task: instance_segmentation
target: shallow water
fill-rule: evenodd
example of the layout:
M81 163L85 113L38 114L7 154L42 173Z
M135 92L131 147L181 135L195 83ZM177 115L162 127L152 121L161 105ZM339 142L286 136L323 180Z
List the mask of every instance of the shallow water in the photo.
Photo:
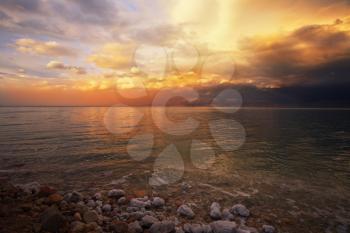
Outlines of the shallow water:
M149 188L150 178L159 165L173 166L179 170L177 174L169 176L169 187L183 181L191 182L212 187L235 194L243 202L248 199L263 212L267 205L276 213L282 212L283 217L300 219L300 211L304 212L303 219L316 220L321 216L322 223L311 223L311 227L318 227L326 232L340 232L349 223L350 175L350 110L243 108L233 113L226 113L225 109L203 108L122 108L82 107L60 107L38 108L22 107L20 108L0 108L0 175L19 183L35 180L55 185L65 189L89 189L119 182L123 176L129 177L135 187ZM189 116L193 121L182 124ZM216 199L215 192L211 197ZM167 115L162 115L164 109ZM195 150L191 151L193 144Z

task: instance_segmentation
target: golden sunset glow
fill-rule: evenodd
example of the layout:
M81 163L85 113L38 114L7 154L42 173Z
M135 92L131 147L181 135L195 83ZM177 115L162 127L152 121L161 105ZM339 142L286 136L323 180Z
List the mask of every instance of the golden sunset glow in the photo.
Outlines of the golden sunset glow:
M155 1L147 2L135 0L86 2L82 1L31 1L26 4L17 0L0 3L1 22L0 27L1 32L0 79L1 105L108 105L118 101L118 90L136 98L147 99L148 93L166 88L179 88L188 87L209 89L219 85L247 85L259 88L276 88L304 84L315 84L333 81L331 76L318 75L318 69L349 58L350 18L350 7L348 1L301 1L205 0ZM326 70L331 74L332 70Z

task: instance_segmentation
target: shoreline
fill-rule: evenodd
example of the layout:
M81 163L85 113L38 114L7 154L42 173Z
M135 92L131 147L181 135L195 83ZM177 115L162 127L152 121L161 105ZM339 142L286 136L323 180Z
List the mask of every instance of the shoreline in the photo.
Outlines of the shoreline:
M66 223L60 232L85 232L89 233L108 232L118 232L109 229L113 218L110 214L116 207L117 211L116 220L123 223L125 233L125 226L136 221L142 221L141 216L148 215L155 216L159 222L169 219L177 228L194 225L195 229L202 226L206 227L218 220L212 218L210 214L213 203L219 203L221 212L230 213L233 206L237 204L243 204L249 211L249 217L244 217L234 214L234 221L236 225L236 233L263 232L262 225L270 225L274 227L276 232L301 233L317 233L321 232L330 233L346 233L349 228L348 207L348 200L335 195L330 195L327 190L309 187L306 191L298 182L286 183L279 180L265 180L262 184L262 177L254 181L243 175L230 177L212 176L206 178L192 179L188 177L177 183L161 186L149 186L147 180L147 172L135 174L131 173L117 178L110 171L103 174L104 183L100 180L92 179L89 183L83 182L67 185L48 183L43 179L33 179L29 178L20 181L9 177L2 177L0 188L0 225L5 233L24 232L41 232L41 217L46 210L53 206L58 207L54 212L64 217ZM102 221L94 227L103 231L93 230L89 232L91 226L84 221L84 211L88 209L96 211L97 205L101 208L106 204L112 205L110 213L96 212L102 219L109 218L109 222ZM119 199L108 197L108 193L114 189L123 190L127 202L122 205L117 204ZM178 214L177 209L184 204L191 208L194 214L193 218L184 218ZM130 208L130 201L135 198L151 204L139 209ZM161 198L165 202L162 208L155 208L151 205L154 198ZM80 201L74 202L66 201L70 193L79 193ZM73 223L75 212L79 212L81 223ZM70 229L76 224L84 228L77 231ZM101 193L102 203L95 197L97 193ZM58 198L60 203L52 202L49 198ZM129 219L119 219L120 216L134 216ZM143 232L150 232L148 228L142 228ZM92 202L89 200L94 200L95 206L91 209ZM42 185L30 181L38 180ZM134 219L135 211L139 219ZM184 233L192 233L188 228ZM199 229L193 233L201 232L206 233ZM62 201L65 208L61 208ZM248 232L246 226L251 227Z
M158 195L156 191L153 196L148 196L142 190L138 193L130 193L121 189L102 190L92 195L83 194L76 191L66 192L59 191L52 187L33 182L22 185L14 185L8 182L1 185L1 209L0 216L7 224L2 223L4 232L53 232L92 233L96 232L137 233L145 232L156 233L202 233L255 233L259 232L268 233L278 232L273 226L265 224L258 227L248 226L247 221L252 213L243 205L239 203L233 203L231 207L222 206L214 200L206 211L202 210L194 203L183 200L171 203L169 197ZM190 184L182 183L181 188L183 193L192 188Z

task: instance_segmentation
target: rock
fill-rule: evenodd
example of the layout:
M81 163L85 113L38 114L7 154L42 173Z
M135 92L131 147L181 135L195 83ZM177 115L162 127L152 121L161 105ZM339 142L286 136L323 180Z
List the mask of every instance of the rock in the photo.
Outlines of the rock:
M258 233L258 230L256 228L252 227L244 226L240 226L238 230L237 229L237 233Z
M97 204L96 203L94 200L88 200L87 204L86 205L91 208L95 208Z
M183 225L183 231L186 233L211 233L211 229L209 225L200 224L196 223L187 223Z
M229 210L225 208L222 212L222 220L232 221L234 220L234 216Z
M129 205L132 207L143 208L150 207L151 204L150 201L145 201L141 199L137 198L133 198L132 200L131 198Z
M63 200L63 196L57 193L53 194L51 194L48 198L51 203L58 203L62 201Z
M135 190L134 193L135 196L139 198L144 197L146 195L146 191L144 190Z
M62 201L61 201L59 205L62 211L63 210L67 210L69 207L68 203L64 200Z
M57 190L49 186L40 186L40 190L38 195L41 197L47 197L52 194L54 194L58 191Z
M102 211L105 212L111 212L112 208L113 207L109 204L105 204L104 206L103 204Z
M64 196L64 200L67 200L65 201L70 202L77 203L81 201L83 197L79 192L73 191L73 193L69 193Z
M250 214L249 210L243 205L241 204L237 204L233 206L230 211L231 213L244 217L248 217Z
M83 215L83 218L86 223L95 222L97 222L99 218L99 216L96 211L90 210L86 211Z
M222 216L221 211L221 207L219 203L215 202L213 202L210 207L210 217L215 220L217 220L221 219Z
M126 211L130 213L139 211L141 209L137 207L127 207Z
M102 214L102 211L101 207L97 206L95 209L95 210L98 214Z
M143 217L142 216L141 225L142 227L147 228L151 227L155 222L158 222L158 219L152 216L148 215L147 215Z
M263 233L274 233L275 232L275 228L273 226L269 225L263 225L262 227Z
M236 230L236 233L250 233L250 231L242 228L240 228Z
M195 214L194 213L190 207L186 205L182 205L177 209L177 213L181 216L191 219L194 218Z
M33 207L31 203L23 203L25 204L21 204L20 207L24 212L28 212L28 211L32 210Z
M84 223L79 221L74 221L76 222L72 222L71 227L71 232L74 233L83 233L85 229L85 225Z
M76 212L73 217L74 219L74 220L78 221L82 221L82 218L80 213L78 212Z
M33 232L35 233L39 233L41 230L41 224L39 223L33 223Z
M98 193L94 194L94 199L97 200L102 200L102 198L103 198L101 193Z
M165 203L164 199L163 199L159 197L155 197L154 199L153 197L152 205L153 207L160 208L164 206L165 204Z
M176 233L185 233L183 229L180 227L176 227L175 232Z
M205 233L212 233L212 229L211 229L210 225L202 225L202 232Z
M71 194L70 202L72 202L76 203L82 201L83 197L82 194L78 193L80 192L73 191L72 196Z
M97 206L102 207L103 203L101 200L97 200L95 203Z
M64 224L65 220L61 213L59 211L56 206L53 206L49 208L41 215L41 220L42 230L55 233L60 231L60 229Z
M113 189L108 192L108 197L121 198L119 197L125 196L125 192L123 190L119 189Z
M187 233L211 233L211 227L209 225L199 224L188 224L188 223L184 225L184 231Z
M114 220L111 224L110 226L111 230L115 233L127 233L128 231L128 224L124 222L120 221L118 221Z
M86 231L88 232L96 230L99 226L98 225L96 222L93 222L86 224Z
M237 228L237 224L234 222L227 221L221 220L217 221L215 221L210 224L212 231L212 233L235 233Z
M129 233L142 233L143 231L143 230L138 221L133 221L135 222L129 223L128 227Z
M183 193L190 191L188 190L192 188L193 187L189 184L185 182L182 182L181 187Z
M138 211L130 213L130 217L133 219L138 220L143 219L141 218L145 216L145 214L144 213L140 211Z
M175 231L175 224L173 222L169 221L165 220L167 221L158 222L154 223L150 229L149 230L150 233L174 233Z
M191 231L191 224L187 223L186 224L185 223L183 227L185 232L187 233L191 233L192 229Z
M120 205L126 204L127 200L125 197L122 197L118 199L117 203Z
M40 191L40 184L37 182L30 182L32 183L23 184L25 185L20 185L18 186L25 194L30 195L35 195L39 193Z
M127 221L129 219L130 215L129 213L123 212L119 215L119 218L124 221Z

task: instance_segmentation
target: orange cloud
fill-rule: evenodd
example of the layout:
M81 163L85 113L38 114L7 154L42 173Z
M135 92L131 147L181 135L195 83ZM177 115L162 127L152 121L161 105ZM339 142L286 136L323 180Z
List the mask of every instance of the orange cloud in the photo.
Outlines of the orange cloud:
M132 58L135 46L130 44L111 43L107 43L98 51L88 57L88 61L94 64L98 67L102 68L117 69L129 69L132 65Z

